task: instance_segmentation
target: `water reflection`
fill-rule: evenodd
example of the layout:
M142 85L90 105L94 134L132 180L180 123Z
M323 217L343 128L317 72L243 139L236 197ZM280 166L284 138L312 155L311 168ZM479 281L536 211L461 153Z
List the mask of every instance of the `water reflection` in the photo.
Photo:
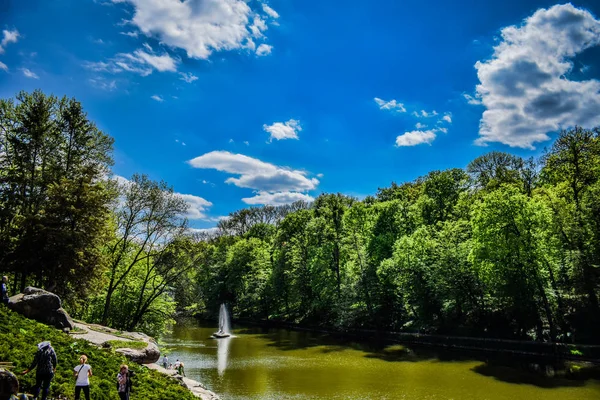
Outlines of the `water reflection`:
M227 338L217 339L217 368L219 376L223 376L224 373L227 367L229 352L230 343L232 339L231 337Z

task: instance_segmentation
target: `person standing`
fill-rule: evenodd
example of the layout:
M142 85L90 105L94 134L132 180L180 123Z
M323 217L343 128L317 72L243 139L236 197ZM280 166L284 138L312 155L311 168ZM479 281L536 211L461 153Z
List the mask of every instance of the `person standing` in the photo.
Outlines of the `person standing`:
M9 300L8 293L8 289L7 285L8 279L7 275L2 277L2 282L0 286L0 301L4 304L8 304Z
M169 366L167 354L165 353L163 356L162 362L164 369L168 369Z
M76 379L75 394L75 400L80 400L80 394L83 389L86 400L90 400L90 396L89 379L92 375L92 370L91 366L87 362L87 355L82 355L79 360L80 364L74 368L74 375Z
M57 363L57 356L49 341L43 341L37 345L38 348L31 366L22 373L24 375L30 372L32 369L37 367L36 374L36 384L33 391L34 393L34 398L38 398L40 390L42 390L42 400L46 400L48 396L51 382L56 371Z
M131 375L128 369L127 365L124 364L120 366L120 371L117 375L117 387L119 396L121 400L129 400L129 396L131 388L132 383L131 382Z

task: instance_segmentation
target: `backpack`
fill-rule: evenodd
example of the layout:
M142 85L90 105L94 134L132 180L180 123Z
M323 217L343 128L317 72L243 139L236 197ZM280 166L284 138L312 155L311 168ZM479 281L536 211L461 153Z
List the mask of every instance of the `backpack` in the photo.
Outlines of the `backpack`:
M54 368L53 363L53 355L54 351L51 346L47 346L39 350L38 367L38 371L46 373L52 373Z

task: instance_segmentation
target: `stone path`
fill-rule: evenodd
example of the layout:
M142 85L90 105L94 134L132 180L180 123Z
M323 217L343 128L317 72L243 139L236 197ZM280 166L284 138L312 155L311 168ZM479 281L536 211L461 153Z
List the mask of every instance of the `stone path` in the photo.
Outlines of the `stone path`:
M76 322L75 325L81 332L72 332L71 336L77 339L83 339L96 345L101 346L106 342L112 340L128 341L135 340L144 340L145 335L141 334L127 332L122 335L118 335L118 331L105 327L97 325ZM178 375L175 370L168 370L154 363L144 364L149 369L154 370L169 376L178 381L197 397L203 400L220 400L217 395L204 387L200 382ZM98 332L99 329L106 332ZM98 330L91 329L93 327Z

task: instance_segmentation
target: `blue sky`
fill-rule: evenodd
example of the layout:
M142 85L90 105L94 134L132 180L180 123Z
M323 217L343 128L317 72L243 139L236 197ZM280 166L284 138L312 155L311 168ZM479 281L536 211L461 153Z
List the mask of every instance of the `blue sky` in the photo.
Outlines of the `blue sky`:
M210 228L221 215L254 204L280 204L299 199L309 200L324 192L339 192L362 198L393 182L410 181L432 170L466 166L473 158L492 150L508 151L526 157L539 155L551 143L557 131L577 124L589 127L600 125L600 3L589 1L566 4L543 1L449 1L177 0L0 0L0 97L12 97L20 90L36 90L77 98L100 128L115 138L115 174L126 178L137 172L169 183L190 202L191 227Z

